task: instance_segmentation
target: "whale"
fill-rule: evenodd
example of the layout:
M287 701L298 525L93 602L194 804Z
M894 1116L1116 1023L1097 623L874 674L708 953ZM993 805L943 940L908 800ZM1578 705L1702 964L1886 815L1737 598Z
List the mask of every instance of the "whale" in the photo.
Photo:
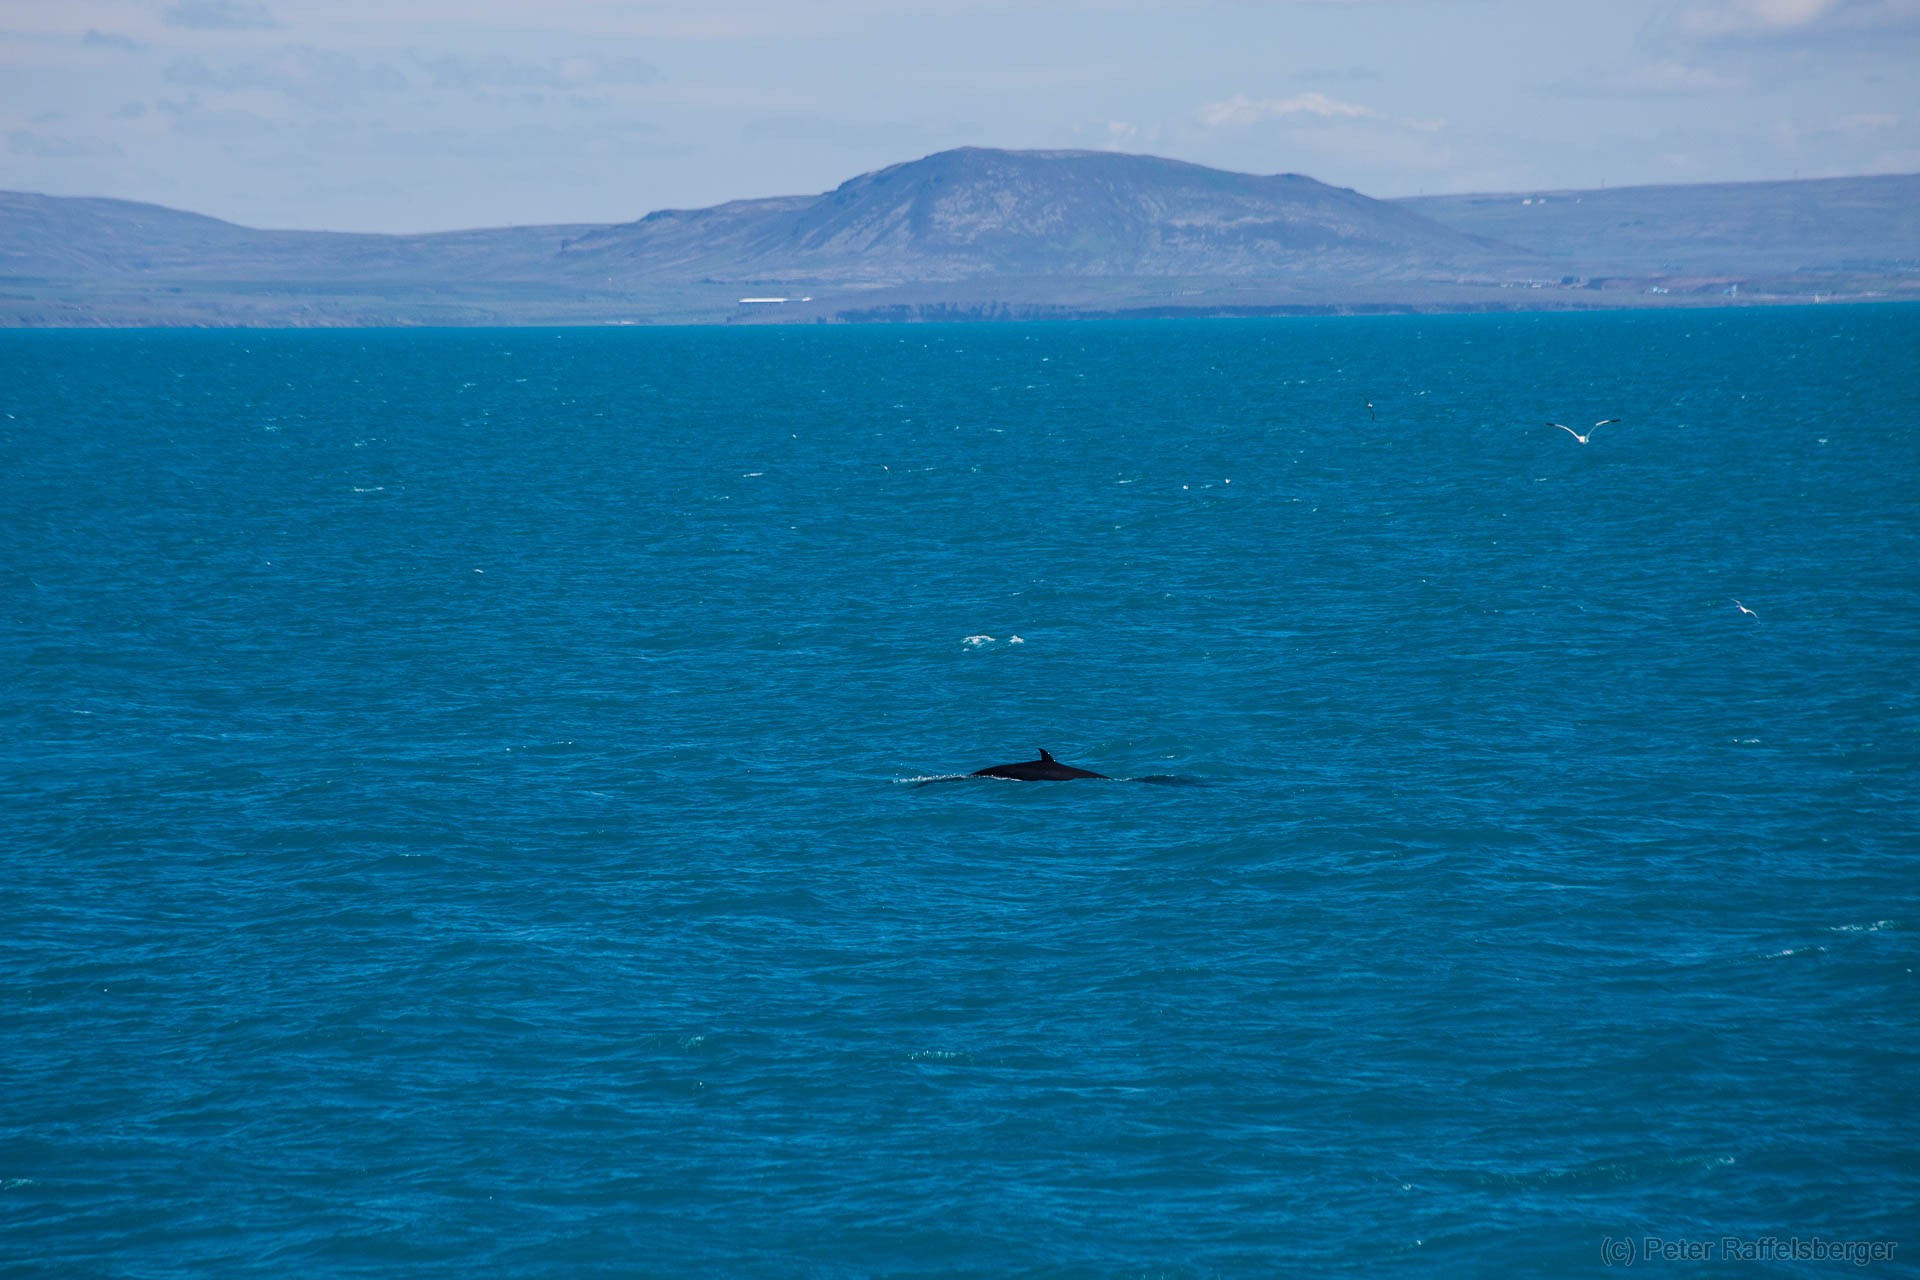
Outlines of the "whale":
M1038 760L997 765L976 771L969 776L999 778L1024 781L1061 781L1079 779L1097 779L1110 780L1107 775L1061 764L1045 749L1040 749Z

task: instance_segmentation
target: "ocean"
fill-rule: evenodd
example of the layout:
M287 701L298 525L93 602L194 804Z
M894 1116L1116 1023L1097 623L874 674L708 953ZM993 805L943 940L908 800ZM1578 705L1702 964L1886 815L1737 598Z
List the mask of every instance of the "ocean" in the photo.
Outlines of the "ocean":
M0 335L0 1262L7 1276L1552 1276L1639 1261L1692 1275L1920 1275L1920 308L1869 306L1607 314L730 329L10 332ZM1033 783L957 776L1044 750L1112 779Z

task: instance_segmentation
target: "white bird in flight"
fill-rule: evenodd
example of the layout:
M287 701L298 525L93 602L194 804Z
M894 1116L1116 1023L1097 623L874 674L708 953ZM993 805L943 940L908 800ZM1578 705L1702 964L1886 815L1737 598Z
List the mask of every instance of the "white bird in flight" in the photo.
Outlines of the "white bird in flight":
M1747 616L1758 617L1757 613L1740 602L1736 598L1733 601L1740 612Z
M1588 433L1582 434L1563 424L1557 423L1548 423L1547 425L1566 431L1583 445L1589 443L1591 432L1601 426L1621 422L1619 418L1611 418L1596 422L1589 429Z

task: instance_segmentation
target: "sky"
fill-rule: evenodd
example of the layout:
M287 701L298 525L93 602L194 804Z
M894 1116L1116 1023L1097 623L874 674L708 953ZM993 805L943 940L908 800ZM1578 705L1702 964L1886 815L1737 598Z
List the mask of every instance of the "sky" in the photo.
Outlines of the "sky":
M736 198L824 191L859 173L957 146L1106 149L1161 155L1249 173L1297 172L1380 197L1920 171L1920 0L0 0L0 189L145 200L262 227L402 232L533 223L612 222Z

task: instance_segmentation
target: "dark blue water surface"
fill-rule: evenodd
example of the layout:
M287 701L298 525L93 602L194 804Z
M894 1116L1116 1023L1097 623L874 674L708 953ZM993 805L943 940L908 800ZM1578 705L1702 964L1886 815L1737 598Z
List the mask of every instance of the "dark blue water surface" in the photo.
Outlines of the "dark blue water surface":
M1915 1274L1920 1230L1920 308L1853 308L1634 315L757 330L4 334L0 355L0 1270L24 1276L1544 1275L1599 1272L1608 1238L1883 1240L1900 1252L1849 1274ZM1031 756L1041 747L1124 782L919 781ZM1720 1262L1688 1274L1835 1274L1833 1264Z

